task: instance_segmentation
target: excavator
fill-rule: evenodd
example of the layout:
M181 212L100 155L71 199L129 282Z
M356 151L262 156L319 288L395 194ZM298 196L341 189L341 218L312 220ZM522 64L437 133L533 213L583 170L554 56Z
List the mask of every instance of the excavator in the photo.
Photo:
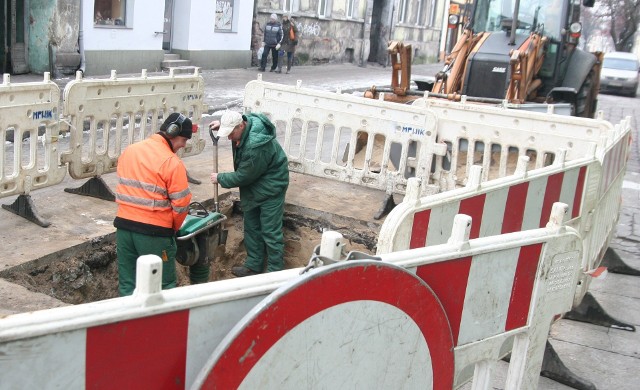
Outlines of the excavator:
M448 20L449 34L458 37L455 45L445 59L443 69L429 82L416 82L419 90L429 91L428 97L460 100L464 94L468 102L500 104L506 102L514 108L529 107L539 104L558 104L565 107L568 115L592 118L596 112L600 70L603 53L591 53L580 49L578 45L582 30L580 19L581 6L578 0L468 0L462 13L451 13ZM393 76L391 90L371 89L365 92L365 97L378 98L378 93L385 92L384 100L406 103L421 97L425 93L410 89L411 75L411 46L395 41L389 44ZM595 0L583 0L582 7L592 7ZM463 25L461 34L454 34L458 27Z

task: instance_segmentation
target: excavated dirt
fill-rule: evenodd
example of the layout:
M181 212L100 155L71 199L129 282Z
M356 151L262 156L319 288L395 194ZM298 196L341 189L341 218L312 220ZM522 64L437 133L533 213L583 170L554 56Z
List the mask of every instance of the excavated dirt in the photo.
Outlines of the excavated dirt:
M78 304L118 297L118 283L115 235L111 234L103 237L22 265L2 272L0 276L10 282L23 286L31 291L45 294L68 304ZM374 253L377 234L379 227L360 221L295 206L288 205L285 209L284 227L285 245L285 268L295 268L307 265L314 249L320 242L323 229L339 230L348 241L347 250ZM214 249L210 282L234 277L230 271L232 266L242 264L246 254L244 246L242 215L238 208L237 199L228 199L221 207L221 211L228 217L224 227L229 231L226 244ZM177 264L178 286L189 285L188 268ZM208 209L212 209L211 205L205 205Z

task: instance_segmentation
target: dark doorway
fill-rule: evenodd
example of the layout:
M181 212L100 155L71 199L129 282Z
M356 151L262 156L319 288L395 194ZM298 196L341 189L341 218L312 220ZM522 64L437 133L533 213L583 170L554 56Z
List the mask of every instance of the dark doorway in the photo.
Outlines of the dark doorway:
M30 72L27 61L28 40L27 27L25 20L26 11L25 6L26 0L8 0L3 2L3 5L0 11L1 16L0 19L0 40L3 45L3 49L0 55L0 63L2 67L2 73L22 74Z
M172 18L174 2L173 0L165 0L164 22L163 29L163 50L170 52L171 48L172 26Z
M393 2L385 0L374 0L372 10L370 36L370 50L368 60L370 62L375 62L383 65L387 65L387 50L392 24Z
M368 60L370 62L376 62L377 54L378 50L380 33L381 27L381 22L380 17L382 12L383 4L383 0L374 0L372 12L371 24L370 35L370 50Z

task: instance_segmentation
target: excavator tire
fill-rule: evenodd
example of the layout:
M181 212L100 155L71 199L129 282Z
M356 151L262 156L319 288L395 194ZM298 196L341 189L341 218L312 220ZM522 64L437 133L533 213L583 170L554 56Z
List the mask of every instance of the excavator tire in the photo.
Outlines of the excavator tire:
M575 108L575 116L592 118L595 116L598 92L594 88L597 84L594 79L595 77L595 73L592 69L585 79L578 92L576 97Z

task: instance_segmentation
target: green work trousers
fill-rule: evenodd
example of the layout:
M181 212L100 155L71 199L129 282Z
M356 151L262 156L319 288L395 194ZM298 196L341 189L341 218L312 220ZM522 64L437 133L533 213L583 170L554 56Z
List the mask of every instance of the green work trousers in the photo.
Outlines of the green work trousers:
M119 292L120 296L124 296L131 295L135 287L136 277L136 263L139 256L153 254L158 256L163 260L162 277L162 289L168 289L176 287L177 282L176 273L175 258L177 249L176 242L174 237L164 237L152 236L134 232L123 229L117 229L116 234L117 257L118 261Z
M256 207L244 212L244 242L247 253L247 257L245 261L245 266L255 272L263 272L264 268L264 261L266 256L267 263L266 272L278 271L284 269L284 242L283 229L284 195L265 202Z

